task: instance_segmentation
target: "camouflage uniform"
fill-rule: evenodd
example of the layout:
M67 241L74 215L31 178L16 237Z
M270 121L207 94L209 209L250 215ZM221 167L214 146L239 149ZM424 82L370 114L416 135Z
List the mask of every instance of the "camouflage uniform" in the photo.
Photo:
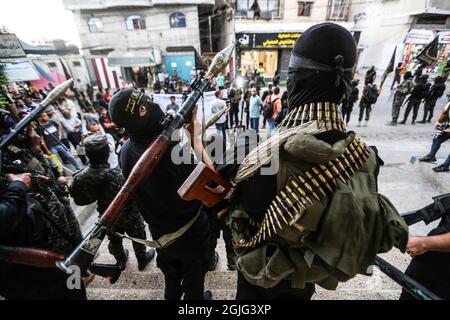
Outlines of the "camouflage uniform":
M41 204L45 212L40 212L46 222L47 221L49 231L47 234L47 246L56 252L66 254L70 253L83 238L78 221L70 205L68 198L68 192L65 185L58 185L54 174L48 162L46 161L41 152L37 151L31 152L25 149L21 149L11 145L6 149L4 161L15 163L12 167L6 164L7 171L12 173L29 172L47 177L50 181L42 183L39 179L33 180L30 190L30 196Z
M108 164L102 165L92 165L74 174L72 183L69 189L72 197L77 205L87 205L97 201L98 211L101 216L125 182L120 169L118 168L111 169ZM124 209L124 212L114 226L113 230L120 233L126 233L132 237L144 239L146 238L145 228L143 219L134 201L130 201ZM108 235L110 242L108 248L111 254L113 254L119 261L124 252L121 238L113 235ZM146 246L133 242L133 247L138 261L145 258L146 251Z
M399 116L401 106L402 106L405 99L408 94L410 94L415 85L413 81L411 80L404 80L399 86L396 91L394 96L392 108L392 123L396 123Z

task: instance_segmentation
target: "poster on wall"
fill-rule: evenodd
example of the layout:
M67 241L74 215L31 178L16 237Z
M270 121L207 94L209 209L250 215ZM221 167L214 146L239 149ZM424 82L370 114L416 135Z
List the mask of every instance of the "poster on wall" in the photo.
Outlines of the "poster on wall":
M301 32L295 32L293 33L237 33L236 36L237 39L243 39L242 42L241 47L245 49L246 48L293 48L297 39L301 36Z
M422 44L427 44L431 42L435 37L435 33L433 30L421 29L412 29L408 34L405 43Z
M439 43L444 44L450 44L450 31L443 31L445 32L440 32L439 35Z
M24 57L26 56L21 45L19 40L16 36L15 34L0 34L0 58L15 58Z
M0 60L0 63L5 65L5 69L6 75L9 81L14 82L25 81L38 80L39 76L31 61L27 58L19 58L15 59L10 59Z

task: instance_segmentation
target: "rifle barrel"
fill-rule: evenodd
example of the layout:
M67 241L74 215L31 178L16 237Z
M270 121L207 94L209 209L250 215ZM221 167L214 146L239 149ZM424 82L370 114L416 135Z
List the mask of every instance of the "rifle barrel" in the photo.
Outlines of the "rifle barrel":
M422 300L442 300L442 299L421 285L413 279L396 268L383 259L377 256L375 261L375 265L385 274L394 281L405 289L409 293L417 299Z

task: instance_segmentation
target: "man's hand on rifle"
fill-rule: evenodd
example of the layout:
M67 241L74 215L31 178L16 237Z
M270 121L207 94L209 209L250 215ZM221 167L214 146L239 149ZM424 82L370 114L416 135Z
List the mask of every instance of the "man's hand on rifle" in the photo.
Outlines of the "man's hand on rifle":
M202 136L203 135L201 123L197 119L196 115L197 111L197 104L192 111L192 115L190 123L185 126L186 130L190 133L191 145L194 151L198 158L211 168L214 169L213 163L209 157L203 145Z

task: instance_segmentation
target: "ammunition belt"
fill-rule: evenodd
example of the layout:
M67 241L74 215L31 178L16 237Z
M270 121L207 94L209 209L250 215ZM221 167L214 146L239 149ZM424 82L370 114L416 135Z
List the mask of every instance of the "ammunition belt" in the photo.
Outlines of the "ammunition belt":
M290 128L311 121L317 121L319 129L324 126L327 130L334 129L346 132L345 131L345 124L343 120L337 104L328 102L321 102L317 103L313 103L302 105L290 111L278 127L279 128Z
M351 142L340 156L323 164L316 165L300 175L291 177L287 184L272 201L262 221L256 234L249 240L242 239L233 245L238 248L246 248L255 246L266 240L271 238L283 229L283 225L292 225L297 228L302 228L294 222L299 219L315 201L320 201L333 194L336 188L338 179L345 184L364 164L369 157L370 153L369 149L366 144L356 137Z

